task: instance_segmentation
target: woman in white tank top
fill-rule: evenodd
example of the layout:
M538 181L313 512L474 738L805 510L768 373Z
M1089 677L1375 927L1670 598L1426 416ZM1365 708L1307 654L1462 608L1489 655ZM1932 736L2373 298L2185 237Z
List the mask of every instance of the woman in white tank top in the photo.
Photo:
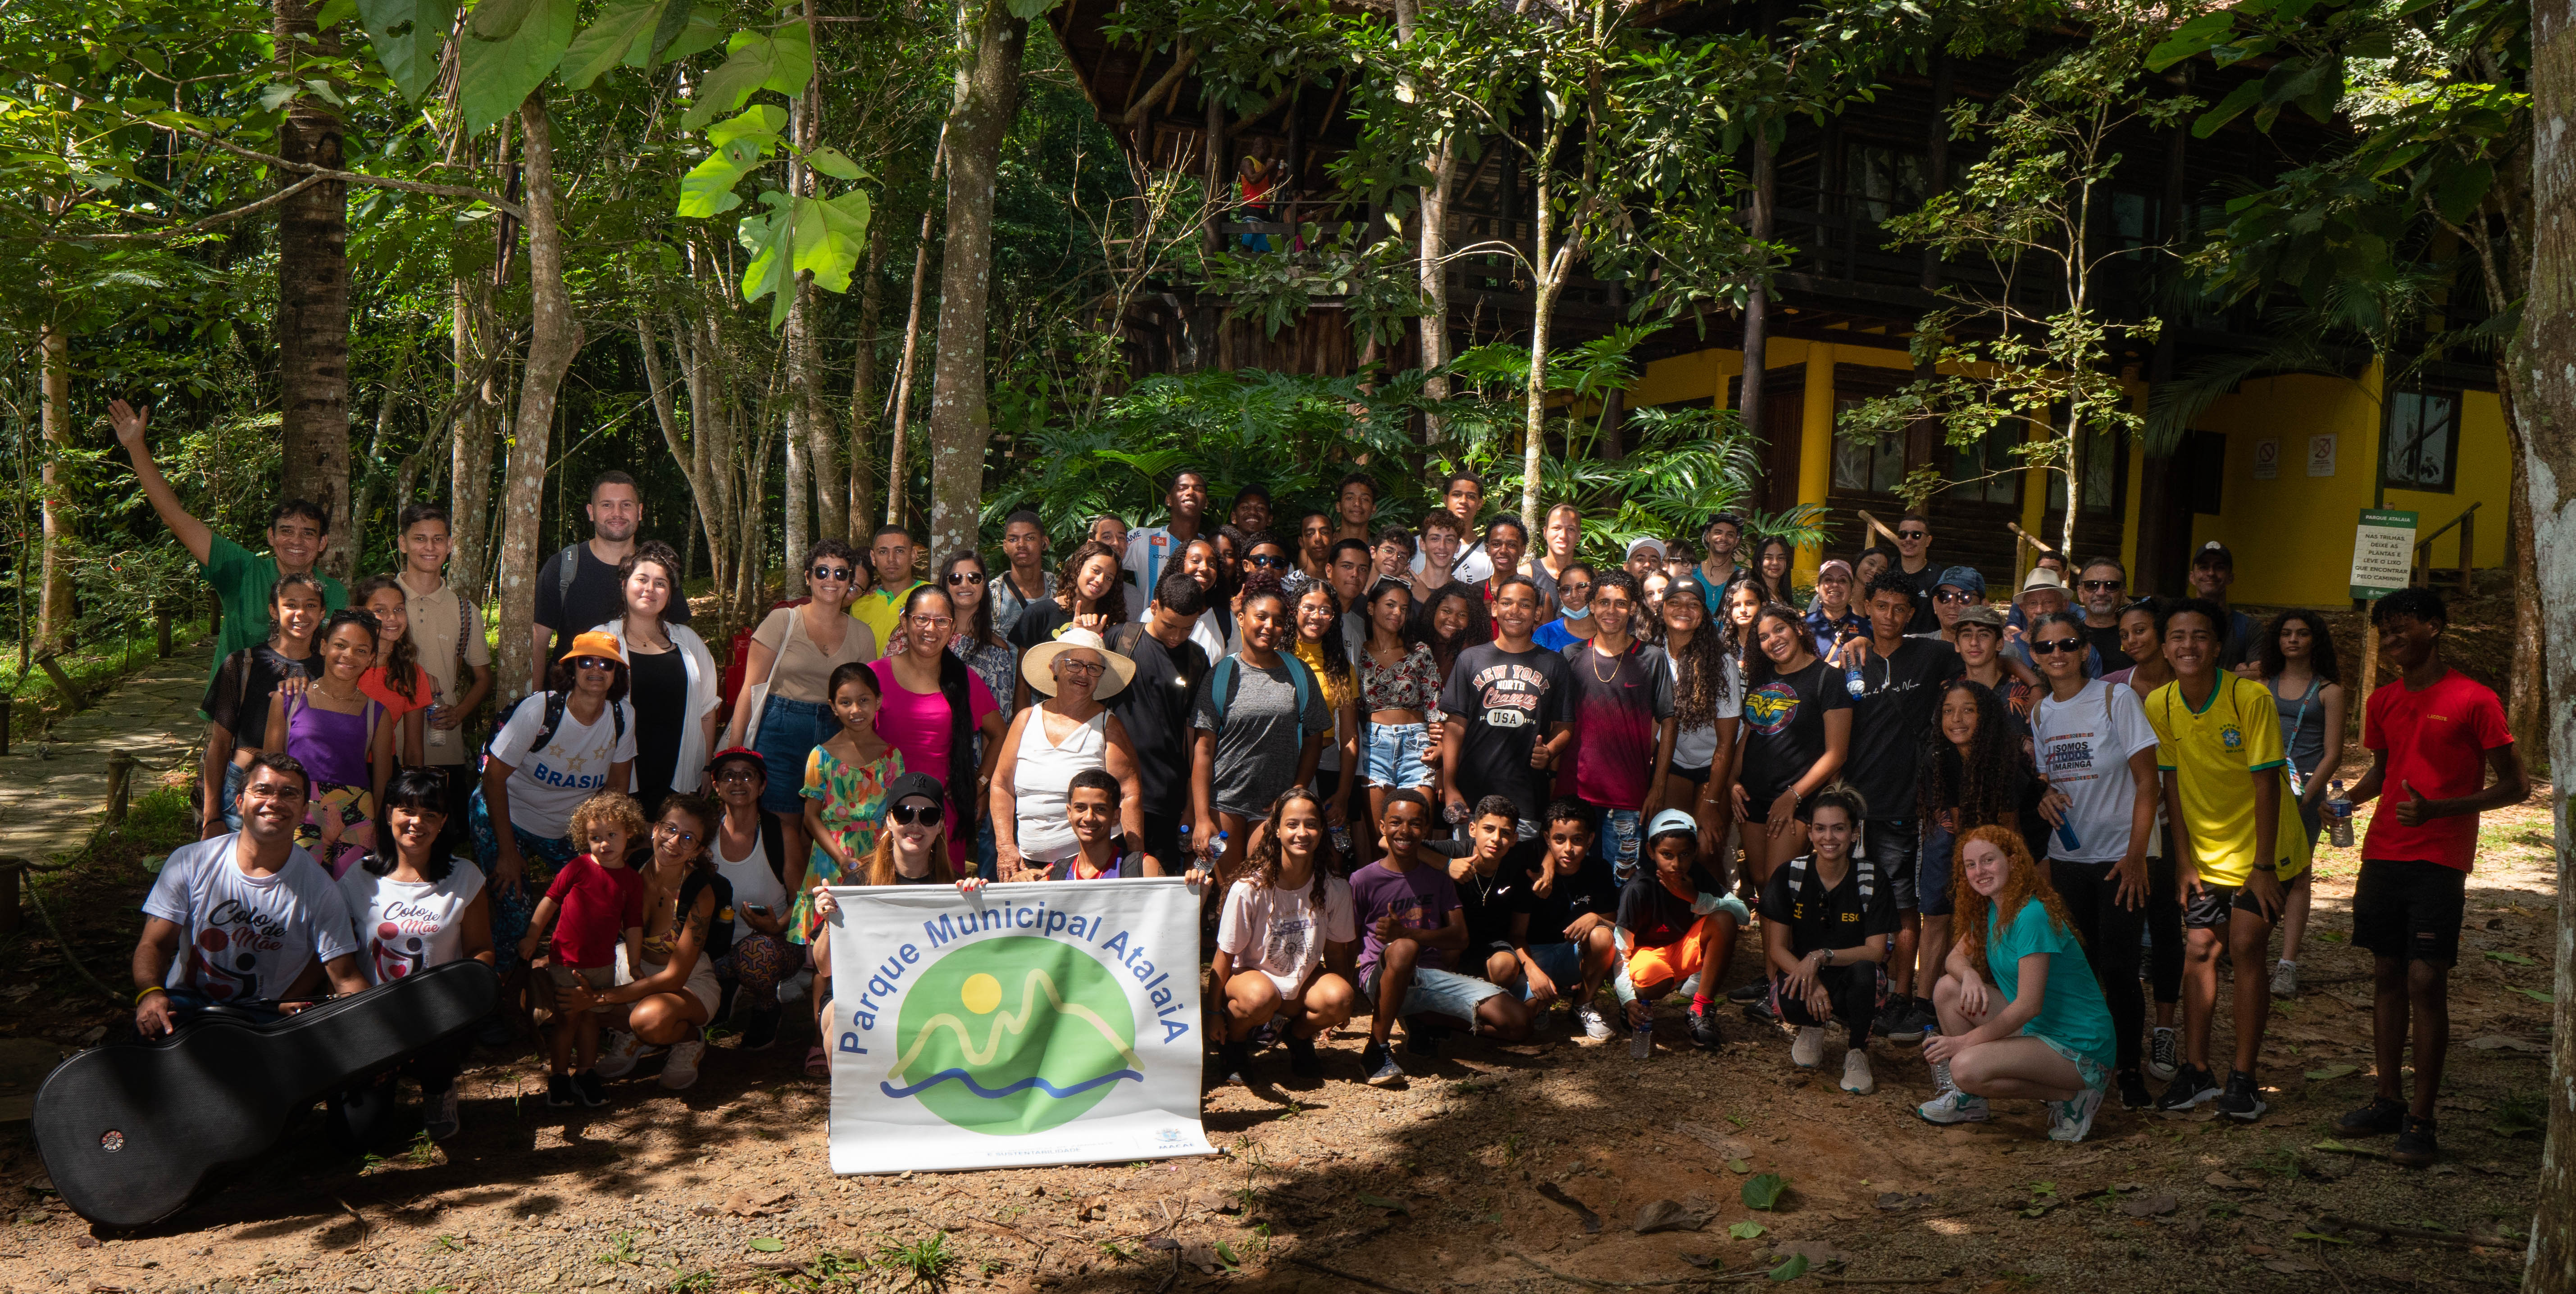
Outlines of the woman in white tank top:
M995 829L998 875L1004 881L1044 880L1048 865L1079 850L1066 815L1066 790L1073 775L1086 769L1103 769L1121 783L1121 828L1131 842L1143 839L1142 807L1134 752L1122 723L1099 700L1124 688L1133 677L1133 665L1089 629L1067 628L1059 637L1028 650L1021 663L1023 677L1044 700L1016 714L1002 744L991 787L989 807Z

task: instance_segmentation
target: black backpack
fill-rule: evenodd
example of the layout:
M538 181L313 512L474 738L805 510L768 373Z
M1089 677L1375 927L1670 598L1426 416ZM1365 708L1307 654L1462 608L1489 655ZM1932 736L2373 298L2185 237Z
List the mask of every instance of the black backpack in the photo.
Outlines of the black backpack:
M487 758L491 756L500 735L522 707L531 702L542 699L543 709L539 728L527 750L532 754L549 745L561 727L568 705L568 695L549 691L541 694L532 693L516 703L510 713L494 725L483 752ZM613 726L613 742L622 741L626 732L624 712L615 701L606 704Z

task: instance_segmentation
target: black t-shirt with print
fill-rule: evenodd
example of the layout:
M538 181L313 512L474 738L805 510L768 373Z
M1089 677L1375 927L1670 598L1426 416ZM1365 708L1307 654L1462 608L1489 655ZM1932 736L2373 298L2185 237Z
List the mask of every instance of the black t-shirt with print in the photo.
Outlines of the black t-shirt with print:
M1874 877L1870 899L1864 904L1860 892L1860 862L1853 861L1840 884L1827 890L1810 855L1775 868L1763 891L1759 912L1766 924L1778 923L1789 931L1793 956L1804 957L1818 949L1840 949L1860 946L1871 936L1895 934L1899 924L1892 891L1884 877Z
M1742 726L1745 733L1744 762L1741 777L1753 814L1763 814L1781 793L1805 775L1826 750L1825 714L1852 707L1843 673L1818 659L1805 668L1749 687L1743 703Z
M1536 884L1546 865L1542 840L1534 840L1513 851L1516 857L1526 851L1526 879L1515 894L1515 913L1528 916L1523 943L1533 948L1566 942L1564 930L1585 913L1614 918L1620 906L1620 889L1602 860L1588 857L1580 870L1555 879L1542 894ZM1514 859L1507 857L1507 867Z
M1465 648L1450 671L1440 708L1463 726L1456 784L1470 807L1485 795L1502 795L1514 801L1524 822L1538 820L1554 776L1550 772L1530 767L1531 748L1555 725L1565 721L1572 688L1569 665L1561 655L1535 646L1520 652L1507 651L1497 642Z
M1917 770L1923 736L1934 719L1945 680L1960 670L1956 649L1942 639L1907 637L1892 655L1880 655L1874 648L1860 670L1864 694L1854 702L1850 747L1841 778L1864 797L1868 817L1885 821L1915 817Z
M1481 971L1481 954L1510 947L1510 924L1528 880L1531 862L1544 858L1538 841L1519 842L1506 852L1489 878L1470 871L1464 880L1447 860L1470 860L1475 848L1473 840L1425 840L1420 847L1421 852L1439 857L1452 876L1468 933L1467 955L1456 962L1464 974Z

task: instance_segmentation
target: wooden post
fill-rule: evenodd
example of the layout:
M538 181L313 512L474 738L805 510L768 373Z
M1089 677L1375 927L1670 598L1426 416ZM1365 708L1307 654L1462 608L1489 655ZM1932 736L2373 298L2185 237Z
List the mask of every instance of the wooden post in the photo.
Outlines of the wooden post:
M15 856L0 856L0 936L16 932L21 926L21 904L20 891L28 861L24 858Z
M9 753L10 739L14 721L14 697L10 696L0 695L0 756L5 756Z
M106 827L112 835L121 835L129 804L132 773L138 761L130 752L119 750L111 754L106 761L107 785L105 801Z
M2468 596L2473 590L2473 546L2475 509L2473 508L2460 517L2459 560L2459 569L2458 573L2461 593Z
M173 615L167 604L155 602L154 611L156 630L156 646L158 658L166 659L173 654Z
M86 708L86 699L77 686L59 664L55 656L49 653L36 662L52 682L71 710L76 711Z

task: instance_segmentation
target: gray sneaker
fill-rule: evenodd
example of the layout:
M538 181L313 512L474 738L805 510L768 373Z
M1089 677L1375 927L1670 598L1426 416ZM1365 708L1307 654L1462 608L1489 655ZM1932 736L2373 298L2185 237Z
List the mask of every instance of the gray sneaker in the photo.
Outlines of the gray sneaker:
M2270 993L2277 998L2296 998L2299 992L2297 963L2286 960L2279 960L2273 969L2270 982Z

